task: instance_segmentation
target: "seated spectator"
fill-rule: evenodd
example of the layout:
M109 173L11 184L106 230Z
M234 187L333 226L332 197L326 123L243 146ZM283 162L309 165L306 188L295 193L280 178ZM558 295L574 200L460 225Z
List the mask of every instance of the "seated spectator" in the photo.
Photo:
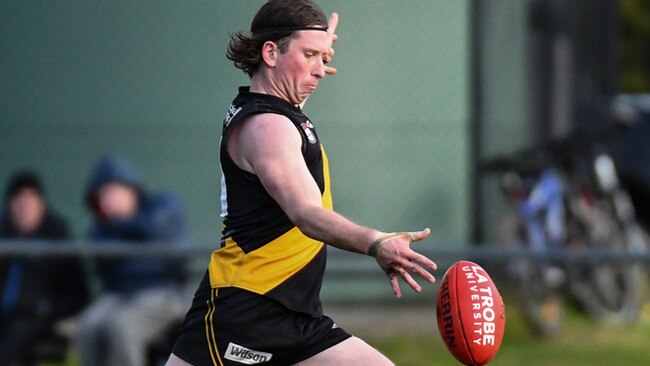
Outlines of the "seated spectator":
M87 301L88 295L82 263L78 258L26 257L1 257L0 262L0 365L31 364L36 361L35 349L42 341L55 338L65 347L65 340L54 333L54 325L57 321L75 314L80 311ZM57 240L70 239L66 222L54 213L48 207L40 181L36 174L24 170L13 175L6 188L4 205L0 213L0 239L25 242L29 240ZM60 241L47 241L53 245L59 245Z
M182 318L188 304L181 291L186 269L181 259L154 257L141 257L98 258L97 271L103 288L102 295L79 317L78 348L81 365L102 365L110 363L125 366L146 364L148 346L174 322ZM170 193L153 194L147 191L138 174L123 160L115 156L109 156L102 159L90 175L86 196L86 202L93 216L93 221L89 235L93 245L110 245L119 244L140 247L153 244L176 246L187 244L187 232L183 213L179 200Z

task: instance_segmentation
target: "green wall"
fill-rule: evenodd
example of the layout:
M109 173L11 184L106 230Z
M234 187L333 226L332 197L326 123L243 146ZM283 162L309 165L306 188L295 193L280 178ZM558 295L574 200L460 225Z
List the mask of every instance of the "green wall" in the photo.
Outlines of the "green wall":
M184 198L195 241L214 246L220 231L218 145L221 120L237 86L247 83L247 78L224 58L229 32L246 29L261 1L82 1L78 0L56 1L2 1L0 15L0 180L3 184L15 168L32 167L43 173L52 205L70 219L79 238L83 236L89 221L81 199L89 170L100 156L109 152L119 153L140 170L152 189L174 189ZM459 244L467 240L468 224L469 9L467 1L321 0L325 12L337 11L341 15L334 63L340 74L325 79L305 109L316 124L331 161L335 208L356 221L387 230L417 229L426 226L433 228L432 243Z
M530 145L534 140L532 125L534 109L534 96L532 91L531 78L536 72L531 61L528 9L529 3L518 0L480 0L478 30L479 36L478 43L480 58L480 113L481 159L486 160L504 154L508 154ZM499 183L499 177L495 174L486 174L481 185L483 210L481 220L485 242L493 243L499 240L498 233L499 224L507 208Z

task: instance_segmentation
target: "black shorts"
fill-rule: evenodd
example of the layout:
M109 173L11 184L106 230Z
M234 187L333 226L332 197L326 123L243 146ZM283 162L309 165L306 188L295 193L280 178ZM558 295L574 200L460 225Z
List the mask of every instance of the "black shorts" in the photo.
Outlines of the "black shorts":
M172 352L180 358L196 366L263 365L291 365L311 357L349 338L350 334L335 325L333 320L326 316L316 317L307 314L291 311L275 300L237 288L223 288L200 291L195 295L192 306L188 312Z

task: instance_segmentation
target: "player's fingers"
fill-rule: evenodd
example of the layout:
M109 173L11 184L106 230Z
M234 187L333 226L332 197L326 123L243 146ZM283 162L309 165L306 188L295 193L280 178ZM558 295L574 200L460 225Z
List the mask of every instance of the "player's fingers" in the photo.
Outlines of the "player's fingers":
M333 37L335 36L335 32L338 25L339 19L339 15L335 12L333 12L330 16L328 20L328 33Z
M409 236L411 237L412 242L415 242L420 241L425 239L429 236L430 232L430 228L427 228L421 231L417 231L409 232Z
M425 269L421 267L418 265L414 265L414 266L410 268L410 271L415 274L421 277L431 284L435 283L435 277L429 272Z
M338 25L339 18L337 13L335 12L330 15L328 22L328 33L332 39L332 43L336 42L338 38L338 35L334 34ZM333 56L334 56L334 52L333 48L329 48L331 49L324 55L323 59L324 63L329 63ZM334 75L337 73L337 69L329 66L325 66L324 69L326 74L330 75Z
M435 277L424 268L419 265L415 262L409 261L403 261L394 267L399 270L396 271L401 275L404 273L408 274L409 271L421 277L427 281L431 283L435 283Z
M429 269L433 270L437 270L437 266L436 263L431 260L427 257L414 251L413 251L408 258L410 261L418 263Z
M396 297L399 298L401 297L401 291L399 286L399 282L398 275L393 272L388 274L388 277L390 285Z
M324 63L328 63L333 57L335 53L334 49L330 49L328 53L323 54L323 59Z
M418 293L422 291L421 287L405 269L401 268L400 267L399 273L400 275L414 291L418 292Z
M333 75L337 73L337 69L333 67L328 66L324 66L324 70L326 74L331 75Z
M326 53L322 55L323 62L324 64L328 64L331 60L332 59L334 54L334 50L332 49L330 49L330 53Z

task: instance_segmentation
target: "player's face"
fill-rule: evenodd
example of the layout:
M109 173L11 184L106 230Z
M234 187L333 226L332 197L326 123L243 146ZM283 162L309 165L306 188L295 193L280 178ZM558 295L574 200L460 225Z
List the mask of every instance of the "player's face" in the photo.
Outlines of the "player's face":
M314 92L321 78L325 75L323 59L323 55L330 50L332 42L330 37L327 32L319 31L299 31L297 38L291 40L287 52L278 54L278 58L276 68L279 83L287 98L292 104L299 104L313 92Z

